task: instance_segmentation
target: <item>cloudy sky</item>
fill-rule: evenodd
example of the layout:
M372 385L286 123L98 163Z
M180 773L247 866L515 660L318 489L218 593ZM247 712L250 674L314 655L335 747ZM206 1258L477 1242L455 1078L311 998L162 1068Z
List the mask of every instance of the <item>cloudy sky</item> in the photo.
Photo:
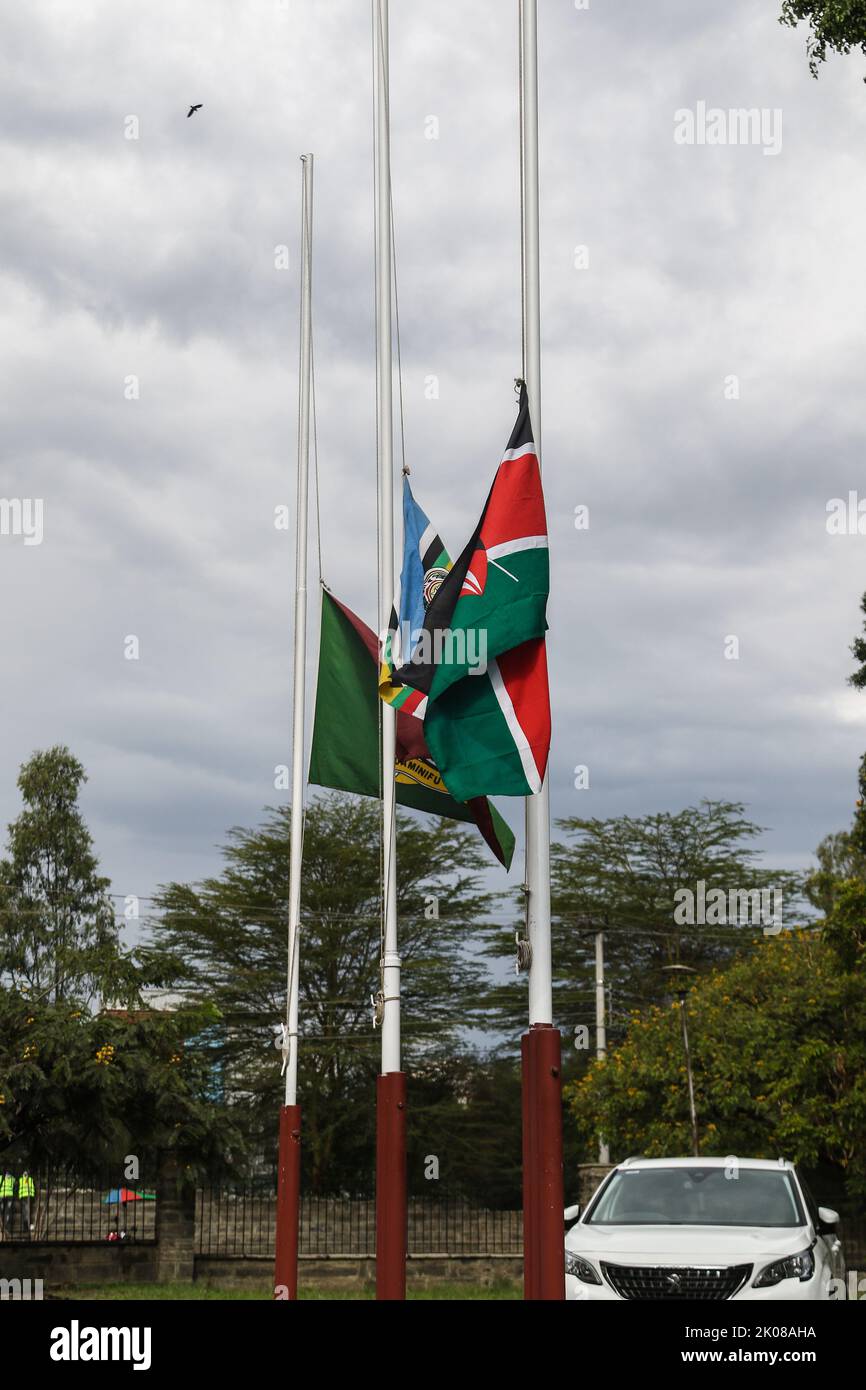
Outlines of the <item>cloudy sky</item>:
M34 0L4 12L0 50L0 304L2 308L2 496L44 501L42 544L0 535L3 668L0 821L17 814L16 768L34 748L67 742L88 768L85 811L116 892L148 895L158 882L213 872L226 827L251 823L275 801L274 766L290 759L292 535L274 528L274 508L294 498L300 153L316 152L314 305L324 576L371 623L376 587L370 4L356 0L149 0ZM804 865L821 836L848 823L866 734L866 699L845 689L866 575L866 536L827 534L827 501L865 488L862 413L866 91L860 57L830 62L817 83L808 76L804 36L777 25L778 0L590 0L540 0L544 474L553 552L550 651L555 727L550 773L554 816L639 814L712 797L746 801L775 863ZM473 528L514 416L513 378L520 368L516 3L445 0L392 5L392 150L407 449L415 493L455 553ZM677 111L763 109L770 141L678 144ZM576 765L589 766L590 789L574 790ZM577 506L589 507L589 530L574 529Z

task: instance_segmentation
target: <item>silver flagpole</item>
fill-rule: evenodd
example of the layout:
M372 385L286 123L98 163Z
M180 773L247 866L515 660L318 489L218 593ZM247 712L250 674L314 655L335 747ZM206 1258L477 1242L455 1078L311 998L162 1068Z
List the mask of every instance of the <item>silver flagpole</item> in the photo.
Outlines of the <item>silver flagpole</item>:
M524 358L529 409L539 461L543 460L541 405L539 226L537 46L536 0L522 0L521 45L522 98L523 242L523 288ZM532 957L529 978L529 1024L552 1023L552 970L550 928L549 821L549 793L547 776L540 793L526 798L526 881L528 888L528 932Z
M379 571L380 631L387 632L394 591L392 358L392 294L390 140L388 97L388 0L375 0L376 22L376 145L376 191L377 401L379 485ZM384 1011L381 1032L383 1074L400 1071L401 1055L400 1020L400 959L398 953L396 901L395 794L396 712L392 706L382 701L382 763L384 858Z
M287 1008L284 1103L280 1115L278 1180L275 1249L275 1299L297 1299L301 1152L301 1110L297 1100L299 1000L299 939L305 791L304 764L305 665L306 651L308 491L312 360L312 322L311 318L313 154L303 155L300 350L296 508L292 768L287 987Z
M395 761L396 745L396 709L380 701L383 832L383 894L381 1072L377 1087L377 1299L403 1299L405 1295L406 1233L406 1084L401 1068L401 1026L400 1009L401 963L398 949L397 918ZM393 495L394 485L392 391L392 290L388 0L373 0L376 137L375 145L377 374L377 417L379 501L379 632L387 632L394 591Z
M304 756L307 593L308 476L309 468L311 377L312 208L314 159L312 154L303 155L301 332L299 379L298 452L296 502L296 557L294 635L292 779L290 844L288 1064L286 1071L285 1105L295 1105L297 1101L299 994L298 939L299 935L303 839L303 814L305 795Z
M541 792L526 799L525 826L526 847L527 933L530 945L529 1000L529 1031L522 1040L524 1103L524 1285L526 1299L564 1299L561 1073L561 1037L553 1025L550 889L549 787L546 774ZM537 0L519 0L520 67L523 341L524 369L534 438L540 462L542 454L540 327L539 173L537 49Z

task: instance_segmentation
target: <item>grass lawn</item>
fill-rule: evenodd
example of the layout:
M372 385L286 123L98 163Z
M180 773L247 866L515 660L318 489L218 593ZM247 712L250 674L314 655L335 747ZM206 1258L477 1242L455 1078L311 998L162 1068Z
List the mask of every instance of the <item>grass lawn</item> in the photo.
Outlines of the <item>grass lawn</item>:
M58 1294L67 1299L110 1301L201 1300L269 1300L269 1293L256 1288L237 1287L229 1288L208 1288L200 1284L122 1284L65 1286ZM522 1296L521 1286L510 1281L502 1281L489 1285L462 1283L437 1283L422 1287L409 1287L406 1298L413 1301L453 1300L519 1300ZM371 1284L346 1287L301 1284L300 1295L301 1300L374 1300L376 1288Z

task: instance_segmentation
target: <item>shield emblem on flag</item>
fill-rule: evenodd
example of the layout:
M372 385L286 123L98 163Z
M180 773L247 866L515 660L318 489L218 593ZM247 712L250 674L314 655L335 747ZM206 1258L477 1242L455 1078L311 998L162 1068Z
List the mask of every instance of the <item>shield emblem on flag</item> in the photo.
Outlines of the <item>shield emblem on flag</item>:
M425 611L435 596L442 583L447 577L449 570L443 566L436 566L426 571L423 584L423 599Z

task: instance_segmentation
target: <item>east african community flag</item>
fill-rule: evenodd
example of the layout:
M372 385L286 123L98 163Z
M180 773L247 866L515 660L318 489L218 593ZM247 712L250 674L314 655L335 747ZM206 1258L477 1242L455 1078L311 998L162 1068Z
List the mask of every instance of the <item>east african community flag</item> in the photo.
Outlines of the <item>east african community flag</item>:
M452 795L462 801L481 795L528 795L540 792L548 759L551 729L545 638L549 574L547 526L538 460L533 437L525 385L521 383L518 415L476 531L427 607L422 635L395 677L427 698L423 729L429 750Z
M381 697L404 713L423 719L426 707L426 696L394 678L394 670L412 657L417 635L422 629L426 610L451 568L451 559L442 542L413 496L408 477L403 475L403 560L381 659L379 690Z
M313 784L373 797L380 797L379 738L379 698L377 693L378 643L374 632L323 587L318 677L309 780ZM396 799L403 806L475 824L497 858L508 869L514 850L514 835L495 807L482 796L462 803L451 797L428 751L421 720L398 709L396 717Z

